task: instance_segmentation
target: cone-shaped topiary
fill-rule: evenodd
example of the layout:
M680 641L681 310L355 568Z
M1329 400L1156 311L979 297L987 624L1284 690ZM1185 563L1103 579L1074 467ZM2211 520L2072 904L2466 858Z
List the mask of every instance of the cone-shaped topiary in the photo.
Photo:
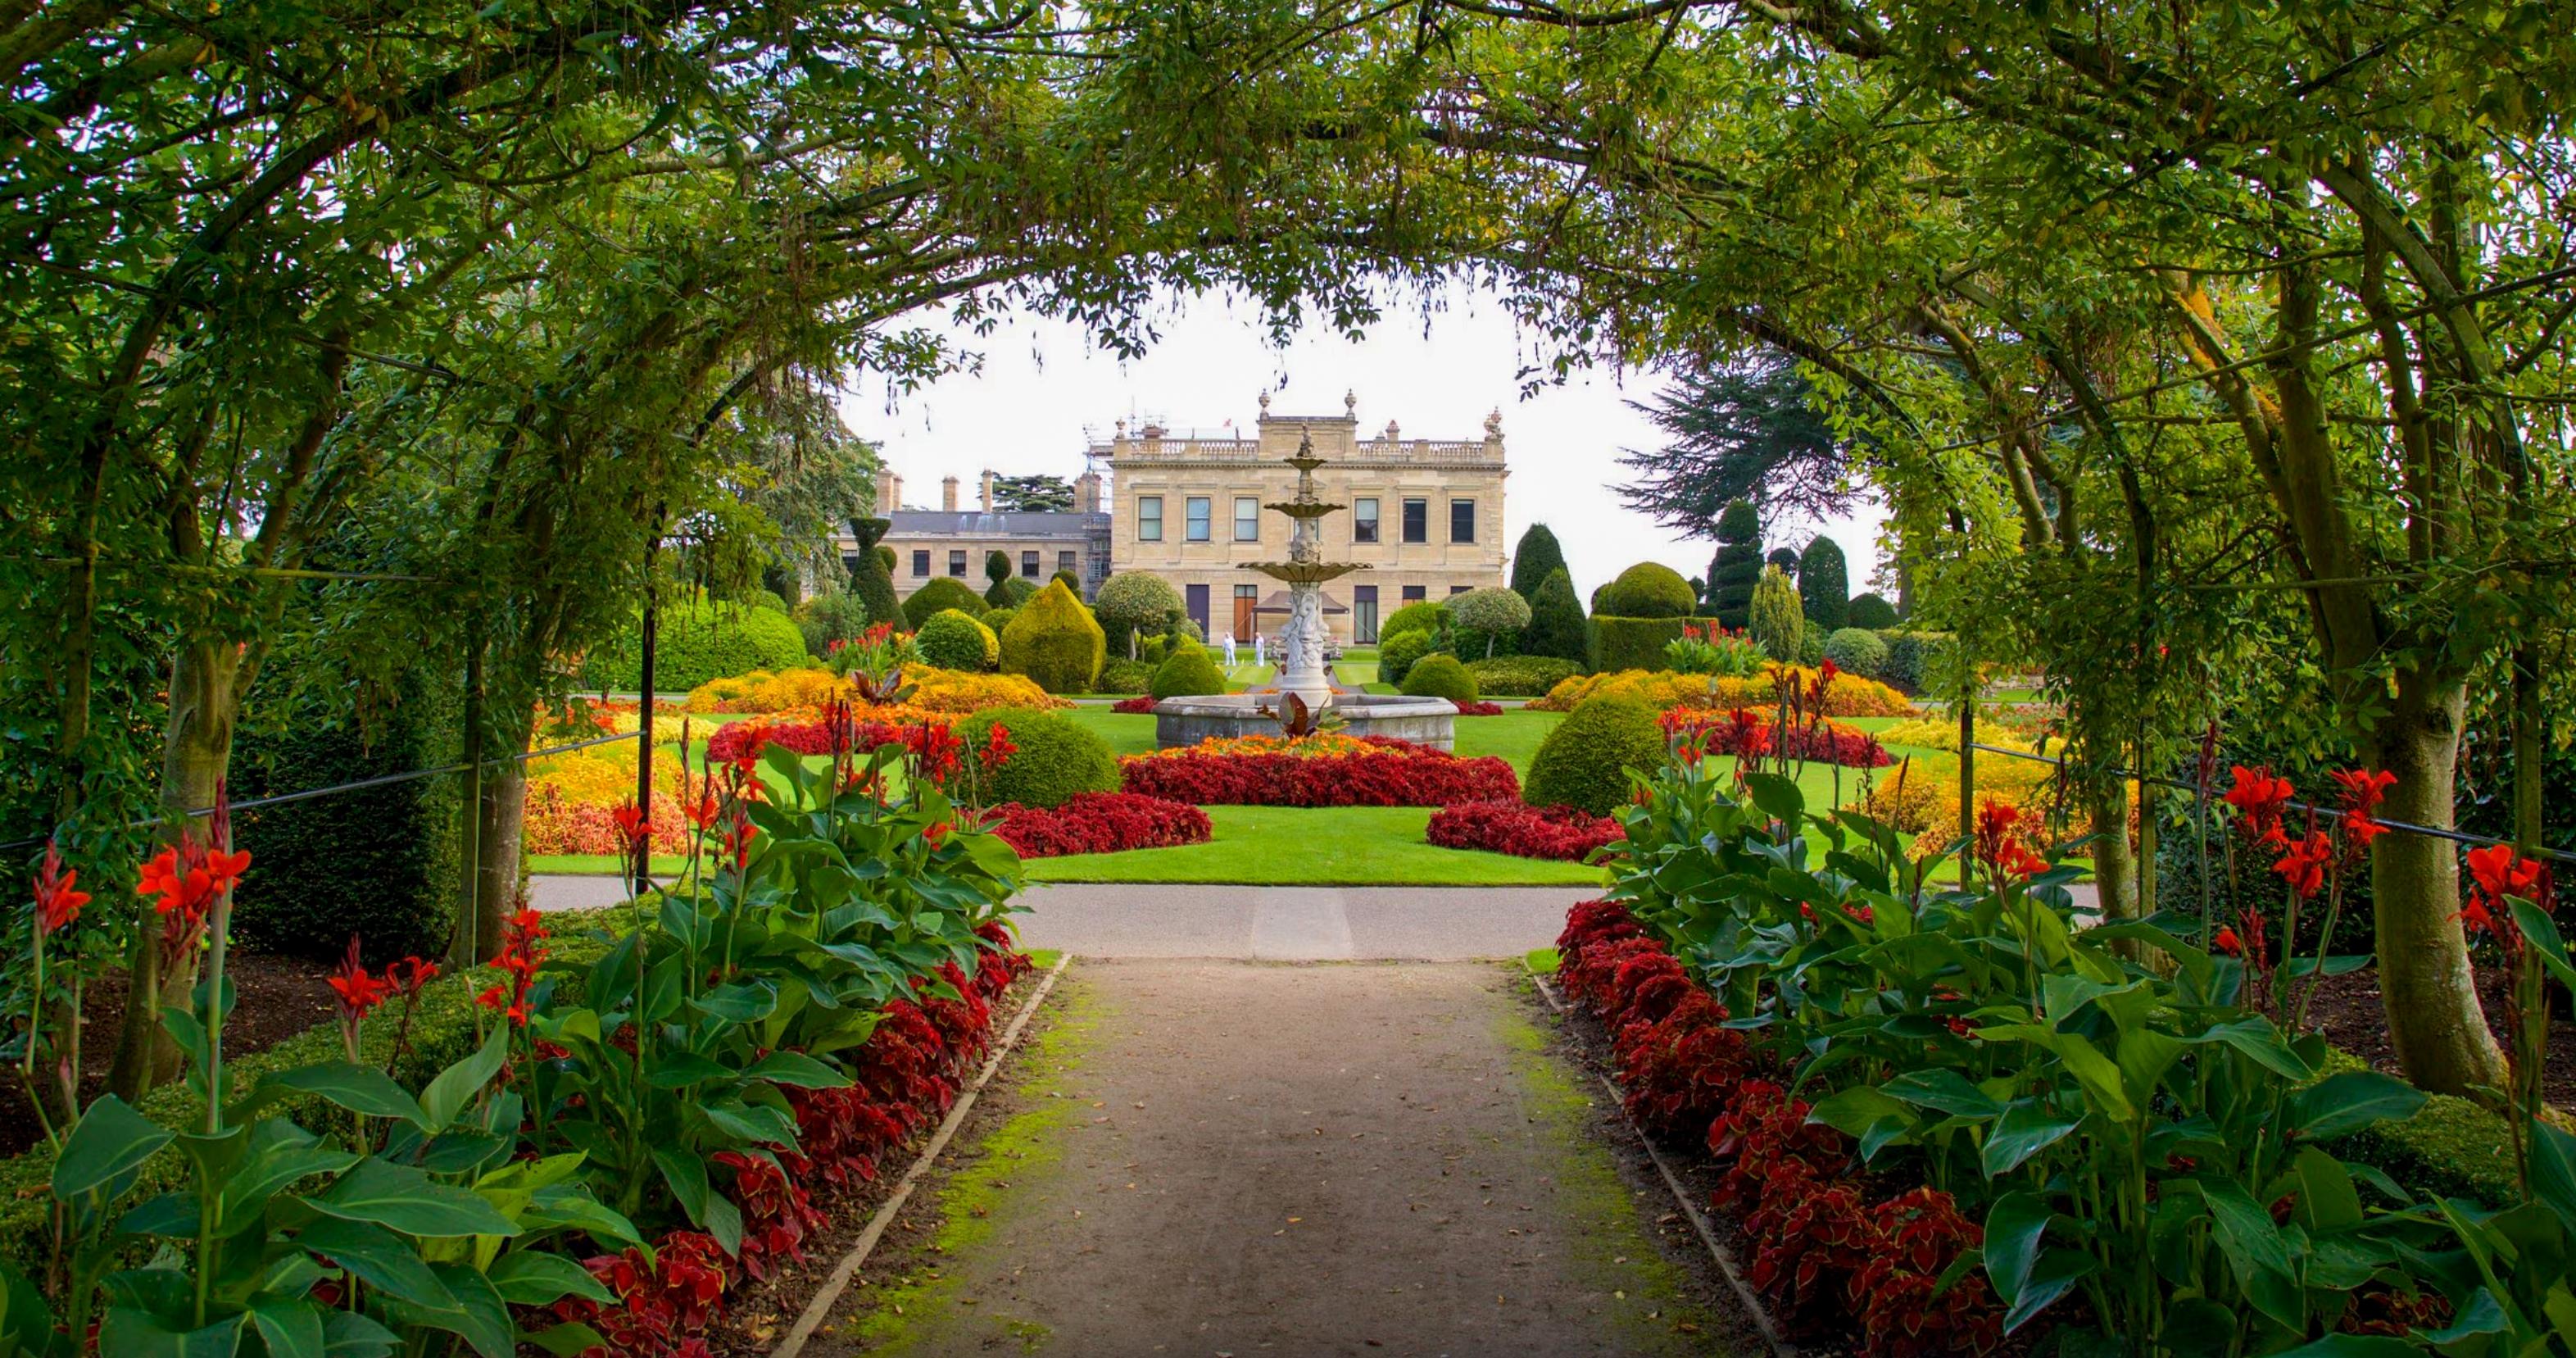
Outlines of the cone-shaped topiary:
M1773 659L1786 663L1798 663L1802 650L1805 619L1796 586L1776 567L1766 567L1756 587L1750 608L1749 630L1753 638Z
M1184 645L1155 668L1147 691L1156 699L1221 694L1227 691L1226 679L1205 648L1195 645Z
M1558 569L1542 581L1532 600L1530 623L1523 630L1520 647L1522 655L1558 658L1579 667L1588 662L1590 650L1589 627L1566 570Z
M1685 578L1671 568L1655 562L1640 562L1624 571L1596 598L1595 614L1631 618L1691 617L1697 601Z
M1024 674L1051 694L1090 692L1105 657L1105 634L1088 609L1061 581L1052 581L1019 611L1002 634L1000 664L1003 672Z
M1532 806L1575 806L1606 816L1629 801L1628 769L1650 772L1661 765L1666 753L1665 738L1654 711L1634 699L1604 696L1585 700L1546 736L1533 757L1523 799Z
M1738 501L1728 503L1718 519L1719 547L1712 560L1708 583L1707 601L1711 614L1732 631L1748 626L1750 602L1764 563L1760 546L1761 528L1758 512L1748 502Z
M955 609L979 618L989 610L985 601L961 580L943 576L927 581L905 598L901 607L901 616L906 627L916 632L934 615L942 610Z
M1471 704L1480 700L1476 679L1454 655L1435 653L1426 656L1411 666L1401 686L1401 691L1409 696L1443 698L1461 705Z
M925 662L938 668L973 672L991 668L999 660L998 638L986 623L960 610L948 609L931 616L916 633L915 644Z
M1838 544L1831 538L1820 534L1813 539L1799 558L1797 583L1805 615L1811 625L1827 634L1845 627L1849 609L1846 558Z
M1873 592L1853 597L1847 610L1846 625L1876 631L1894 628L1899 624L1899 616L1894 606L1881 595Z
M1121 785L1116 756L1098 734L1060 715L1019 709L994 709L963 719L958 725L979 767L993 724L1002 725L1016 749L999 768L983 775L985 800L990 803L1013 802L1032 807L1057 807L1080 792L1115 792Z
M1551 573L1568 569L1559 542L1545 525L1533 523L1524 533L1516 547L1510 581L1510 589L1534 605L1537 592Z

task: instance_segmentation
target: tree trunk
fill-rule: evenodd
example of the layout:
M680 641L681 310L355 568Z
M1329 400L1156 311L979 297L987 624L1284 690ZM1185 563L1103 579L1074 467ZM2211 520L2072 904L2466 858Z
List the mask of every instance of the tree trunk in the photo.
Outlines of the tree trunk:
M2126 778L2105 778L2086 789L2084 796L2093 835L2092 850L2101 916L2104 922L2135 918L2138 914L2138 863L2129 838L2129 800Z
M526 763L520 759L502 759L487 766L481 781L481 804L477 810L476 855L471 870L475 876L477 914L467 935L474 962L488 961L499 952L504 922L520 905Z
M2378 971L2392 1044L2407 1078L2428 1091L2470 1096L2476 1087L2501 1088L2506 1080L2504 1062L2477 999L2461 924L2456 851L2450 841L2394 831L2373 840L2372 859ZM2443 829L2453 826L2455 770L2466 691L2454 682L2429 693L2401 680L2398 701L2370 734L2374 762L2397 776L2384 804L2388 818Z
M212 805L229 764L238 709L238 684L243 651L238 643L217 637L183 642L174 660L165 733L161 801L171 839L189 822L188 813ZM129 1102L177 1073L179 1052L159 1024L162 1005L187 1005L197 977L196 959L188 957L164 976L160 959L162 934L158 913L147 903L138 910L138 923L128 964L129 986L126 1008L109 1077L109 1088Z

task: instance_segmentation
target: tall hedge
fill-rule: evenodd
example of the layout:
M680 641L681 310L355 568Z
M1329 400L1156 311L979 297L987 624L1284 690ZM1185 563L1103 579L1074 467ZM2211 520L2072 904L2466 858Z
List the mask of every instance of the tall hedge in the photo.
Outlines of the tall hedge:
M1662 670L1669 667L1664 650L1669 643L1681 638L1688 618L1635 618L1602 614L1592 618L1592 649L1589 666L1597 672L1610 673L1626 670Z
M1090 692L1105 658L1105 635L1100 625L1072 591L1059 580L1051 582L1019 610L1001 636L1001 670L1026 675L1051 694Z
M1521 636L1520 650L1523 655L1556 658L1581 666L1589 661L1591 645L1588 622L1575 594L1568 572L1560 567L1543 579L1531 601L1531 617Z
M1537 593L1551 574L1569 569L1558 540L1544 524L1533 523L1524 533L1516 546L1509 584L1511 590L1535 605Z
M1801 659L1806 623L1797 588L1778 567L1767 567L1758 582L1750 608L1749 627L1753 638L1774 660L1795 664Z
M445 774L236 813L238 846L252 854L256 869L242 879L234 920L235 935L248 947L327 960L339 956L354 933L370 966L409 955L442 956L463 877L459 823L464 780ZM287 714L270 706L284 696L263 684L236 739L230 790L238 801L452 764L462 756L462 677L427 663L407 667L390 703L365 713ZM273 656L270 675L287 671Z
M1809 544L1799 559L1797 583L1805 615L1811 626L1828 635L1846 626L1849 611L1847 565L1844 553L1832 538L1819 534Z
M1847 611L1846 625L1874 631L1888 630L1899 626L1899 616L1894 606L1881 595L1872 592L1853 597Z
M904 599L900 614L906 627L916 633L933 615L953 608L979 619L990 609L983 598L962 581L952 577L941 576L924 583Z
M1596 598L1596 613L1635 618L1691 617L1697 601L1684 577L1669 567L1655 562L1639 562L1621 573Z
M853 517L847 521L857 548L848 566L850 592L858 596L865 607L869 621L901 625L905 619L892 581L893 551L880 541L890 526L889 518Z
M1719 546L1713 557L1707 587L1707 603L1711 614L1732 631L1748 626L1751 597L1765 563L1760 545L1761 527L1758 513L1750 503L1741 500L1728 503L1718 519Z
M661 605L657 614L655 681L657 694L681 693L716 679L742 674L754 669L777 670L797 667L809 661L804 635L792 618L775 609L695 600ZM581 670L582 685L593 690L632 692L640 689L639 623L613 643L590 652Z

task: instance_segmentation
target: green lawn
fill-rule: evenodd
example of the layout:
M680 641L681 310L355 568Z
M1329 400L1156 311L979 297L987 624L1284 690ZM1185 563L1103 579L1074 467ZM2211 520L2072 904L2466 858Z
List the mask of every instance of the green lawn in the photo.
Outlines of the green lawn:
M1373 691L1381 691L1377 685L1378 665L1373 655L1367 660L1350 659L1347 651L1344 658L1336 662L1334 668L1337 679L1343 684Z
M1227 669L1227 679L1233 691L1242 691L1250 687L1270 681L1276 674L1277 666L1270 664L1241 663Z
M1517 774L1526 778L1531 760L1544 737L1563 719L1563 714L1513 709L1492 717L1462 717L1456 720L1454 752L1462 757L1501 756L1511 763Z
M1101 736L1115 754L1124 755L1148 753L1155 749L1155 717L1149 713L1129 714L1113 712L1104 707L1084 706L1060 713L1066 719Z
M1423 841L1430 808L1297 808L1210 806L1213 839L1201 845L1033 860L1028 863L1031 880L1045 882L1135 882L1264 885L1587 885L1601 882L1601 870L1577 864L1437 847Z

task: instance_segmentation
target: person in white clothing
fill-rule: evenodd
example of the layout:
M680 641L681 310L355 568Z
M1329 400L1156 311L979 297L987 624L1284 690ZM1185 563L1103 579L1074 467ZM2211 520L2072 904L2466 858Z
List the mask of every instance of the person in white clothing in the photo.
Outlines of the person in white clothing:
M1253 642L1253 663L1257 666L1267 663L1265 657L1265 651L1266 637L1257 633Z
M1230 669L1238 664L1236 639L1230 631L1222 635L1222 644L1224 655L1224 663Z

